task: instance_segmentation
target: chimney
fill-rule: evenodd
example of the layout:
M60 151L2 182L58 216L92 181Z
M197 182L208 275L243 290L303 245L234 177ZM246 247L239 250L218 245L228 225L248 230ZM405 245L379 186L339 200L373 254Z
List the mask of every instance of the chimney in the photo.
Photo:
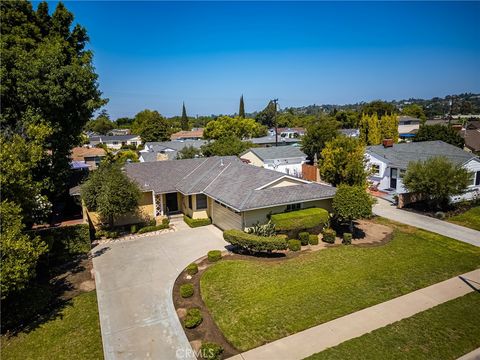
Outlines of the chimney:
M394 143L393 139L384 139L382 142L382 143L384 147L384 148L393 147Z

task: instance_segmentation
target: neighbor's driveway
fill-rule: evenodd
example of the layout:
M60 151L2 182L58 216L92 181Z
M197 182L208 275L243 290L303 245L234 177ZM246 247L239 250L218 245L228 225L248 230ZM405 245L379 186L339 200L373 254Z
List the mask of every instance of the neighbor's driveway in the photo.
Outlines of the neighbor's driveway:
M186 228L174 232L122 242L99 245L93 249L94 259L93 259L104 353L106 359L169 359L195 358L188 354L191 348L176 314L172 299L173 283L180 272L190 263L213 249L224 249L225 244L220 230L211 225L194 229Z
M389 202L383 199L377 198L377 203L374 205L373 210L374 214L402 223L440 234L452 238L480 247L480 232L475 230L423 215L404 210L399 209Z

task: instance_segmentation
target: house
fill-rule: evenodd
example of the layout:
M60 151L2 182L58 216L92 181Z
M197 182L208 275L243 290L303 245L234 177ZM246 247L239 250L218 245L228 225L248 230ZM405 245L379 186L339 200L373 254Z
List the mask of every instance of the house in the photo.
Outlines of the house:
M240 155L240 158L250 164L268 169L277 171L297 177L302 177L302 164L306 163L307 155L302 152L298 147L288 146L281 146L279 147L251 148Z
M113 129L108 132L108 135L114 136L121 135L129 135L131 134L131 130L129 129Z
M297 127L293 127L295 128L277 128L277 133L280 137L285 138L297 138L305 135L306 131L305 128ZM273 134L275 133L273 130Z
M420 127L421 121L420 119L408 116L398 116L398 128L399 138L402 139L409 139L415 136L418 131Z
M292 145L298 144L302 141L301 140L300 138L294 138L282 137L278 135L276 139L276 137L274 133L269 135L261 137L256 138L252 138L244 140L245 141L251 142L256 145L258 146L265 147L276 146L277 143L279 145L277 146Z
M71 168L76 169L85 168L91 170L95 169L100 163L102 159L106 156L105 149L99 148L76 147L72 149L71 156Z
M319 207L331 210L331 202L336 190L334 187L313 183L274 171L246 164L236 157L212 157L205 158L125 164L126 175L137 183L143 192L139 203L140 215L126 216L118 221L116 225L121 225L139 222L146 217L161 219L169 214L182 213L194 218L211 218L214 225L222 229L242 229L252 226L258 222L266 223L270 214L311 207ZM85 221L89 220L95 223L98 216L94 213L90 213L84 209Z
M128 145L132 145L137 146L141 144L142 141L139 135L129 134L131 135L98 135L89 137L89 144L92 148L100 144L105 144L109 148L118 150L123 146Z
M462 129L459 133L463 138L465 142L464 147L465 151L470 151L475 153L478 154L480 153L480 129Z
M194 128L190 131L185 131L183 130L178 132L171 135L171 140L198 140L203 138L203 134L204 130L203 128Z
M480 158L472 153L468 152L442 141L432 141L392 144L385 140L383 145L368 146L366 152L367 166L373 173L369 179L378 190L382 190L396 194L404 194L408 192L403 185L402 180L409 163L413 161L425 160L434 157L442 156L445 157L455 164L459 164L470 171L473 175L471 184L465 194L453 198L452 201L469 200L480 194Z
M145 143L144 149L139 152L139 162L147 162L169 160L173 160L177 159L177 155L179 151L186 147L191 146L199 150L201 146L208 142L204 140L190 140L180 141L176 141L156 142L149 142Z

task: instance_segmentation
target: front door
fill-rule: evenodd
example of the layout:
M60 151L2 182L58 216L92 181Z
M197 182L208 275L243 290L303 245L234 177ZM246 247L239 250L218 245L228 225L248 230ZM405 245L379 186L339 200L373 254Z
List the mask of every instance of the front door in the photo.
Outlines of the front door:
M167 193L166 196L166 203L167 209L169 213L176 212L178 211L178 206L177 193Z
M395 189L397 188L397 184L398 170L397 168L391 168L390 173L390 188Z

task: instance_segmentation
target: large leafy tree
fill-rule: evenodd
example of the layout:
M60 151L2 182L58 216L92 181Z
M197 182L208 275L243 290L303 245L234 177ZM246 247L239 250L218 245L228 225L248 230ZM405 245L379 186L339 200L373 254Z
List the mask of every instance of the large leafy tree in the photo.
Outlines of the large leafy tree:
M40 256L47 251L47 245L41 241L39 237L31 238L23 232L24 228L22 221L21 208L13 202L5 201L0 202L0 214L2 221L0 234L1 272L1 300L5 299L10 293L24 289L28 283L35 275L37 262Z
M350 128L357 128L359 123L360 118L360 114L357 111L353 110L345 110L343 111L339 111L334 114L334 115L336 119L341 125L341 127L345 129Z
M402 110L402 115L405 115L420 119L423 122L427 121L426 120L426 115L422 106L417 104L410 104L405 106Z
M242 139L247 138L258 137L266 134L267 130L266 127L259 124L253 119L247 119L236 117L234 118L226 116L221 116L214 120L207 123L204 132L204 138L209 139L217 139L232 136Z
M340 136L328 142L325 147L321 152L321 159L319 167L321 178L335 186L341 184L365 186L368 173L366 170L365 147L362 142L356 139L343 136Z
M94 132L103 135L105 135L110 131L115 128L115 124L111 121L107 112L106 111L102 111L97 117L95 120L90 120L85 126L85 130Z
M361 109L361 113L368 115L372 115L376 114L378 119L387 114L393 114L397 112L395 105L380 100L376 100L369 103L363 105Z
M329 116L318 118L316 122L311 125L307 127L307 132L303 137L301 142L302 150L310 159L314 159L316 155L318 160L320 158L320 154L324 147L326 143L334 138L338 135L338 131L339 123L333 118Z
M201 150L191 145L188 145L178 151L176 158L179 159L190 159L194 158L199 157L202 155Z
M182 108L181 125L181 129L184 130L189 130L189 122L188 117L186 111L186 110L184 102Z
M445 157L434 157L423 161L411 162L408 166L405 175L403 179L403 183L408 192L420 194L422 197L432 209L442 209L449 205L451 197L462 194L472 182L472 174L461 165L456 165L451 162Z
M398 119L397 115L393 114L387 114L383 116L382 116L380 120L380 125L381 139L393 139L395 143L398 142L399 135L398 128Z
M374 202L373 198L366 192L365 186L351 186L344 184L340 184L334 197L332 203L332 207L336 218L343 222L347 222L349 225L350 232L353 232L354 226L353 222L358 219L372 217L372 206Z
M376 113L374 113L371 115L363 113L360 121L360 138L365 144L370 145L376 145L381 143L382 137L382 133L378 117Z
M135 119L131 127L131 132L141 137L143 142L165 141L169 140L170 134L170 130L169 125L166 119L157 111L147 110L142 111L135 115Z
M73 14L60 2L51 16L46 2L41 2L36 12L30 3L25 1L7 1L0 3L2 16L1 27L1 49L2 53L1 72L1 93L2 112L0 118L1 129L6 141L6 146L16 146L10 142L16 134L24 138L29 125L36 124L39 117L51 130L51 134L43 140L41 146L45 149L44 158L32 172L34 178L50 181L50 195L65 193L69 169L69 156L71 148L79 144L81 131L96 109L105 103L98 88L97 77L92 64L92 52L85 48L88 41L86 30L82 26L73 24Z
M270 101L266 107L265 109L264 109L256 115L256 120L263 125L269 128L271 128L275 126L276 106L274 102Z
M203 155L208 157L213 156L237 156L244 151L253 146L252 142L246 142L241 140L237 137L233 136L226 136L202 146L201 151Z
M95 171L91 173L87 181L82 185L81 192L82 200L89 211L94 211L99 213L103 221L108 223L109 227L113 227L115 219L123 215L134 213L138 210L138 203L141 193L137 184L128 178L117 163L104 163Z
M464 143L464 139L460 136L458 132L450 126L447 126L439 124L433 125L421 125L418 132L416 136L413 140L414 142L425 141L429 141L440 140L463 149Z

